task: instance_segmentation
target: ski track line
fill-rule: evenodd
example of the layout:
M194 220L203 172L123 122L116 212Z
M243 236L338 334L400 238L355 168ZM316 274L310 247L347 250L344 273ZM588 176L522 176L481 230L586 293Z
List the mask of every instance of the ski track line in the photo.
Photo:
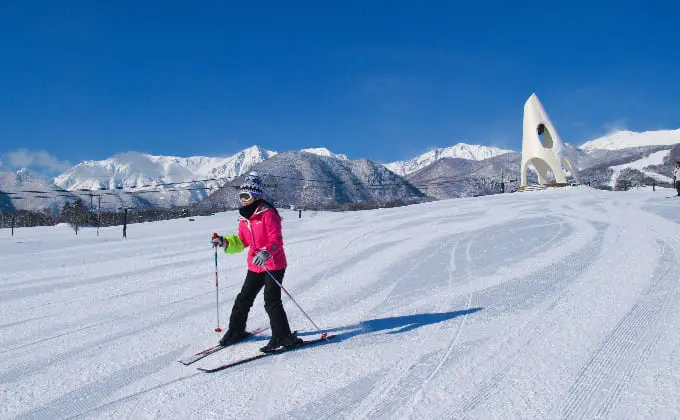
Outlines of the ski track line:
M62 353L52 354L48 354L46 358L39 361L34 359L28 362L21 362L4 372L0 373L0 384L11 382L34 373L38 373L45 369L45 366L54 366L58 363L72 360L76 356L84 354L98 347L104 346L109 347L114 343L126 337L133 337L137 334L149 331L153 327L161 327L184 321L189 316L204 312L208 304L203 306L191 307L181 310L176 310L168 314L161 317L137 319L134 322L142 325L135 328L125 328L110 335L102 338L98 338L94 341L69 349Z
M458 341L467 319L472 305L473 292L472 289L469 293L466 309L467 312L463 317L454 336L450 341L442 358L427 378L423 381L406 406L408 411L402 417L407 419L412 418L415 408L422 400L424 391L432 380L439 372L442 367L453 351L454 347ZM475 236L468 241L466 248L466 276L469 284L472 278L472 267L473 263L470 251ZM451 281L456 268L455 263L455 255L456 247L452 249L449 269L448 284L451 288Z
M365 250L361 253L344 259L334 265L329 267L297 286L301 290L309 290L329 277L343 272L348 265L353 265L365 259ZM374 295L379 292L372 289L367 289L353 294L352 296L348 296L343 300L336 303L337 309L326 306L322 308L325 313L329 315L333 313L337 310L346 310L347 303L351 304ZM384 226L379 229L374 229L368 232L363 232L349 240L338 253L335 258L329 258L326 260L337 260L341 253L347 250L351 244L367 236L376 234L380 232L393 230L395 227L412 226L413 222L402 223L395 225ZM506 219L493 221L469 231L466 230L454 233L458 234L463 234L477 231L478 229L487 228L504 221ZM399 240L386 243L376 244L370 249L374 248L384 251L388 245L397 246L402 242ZM455 217L451 217L452 221L458 222L462 221ZM512 219L512 215L505 215L508 221ZM407 269L409 273L413 272L413 266ZM379 301L373 308L380 306ZM442 218L430 218L438 221ZM393 283L392 288L396 287L397 283ZM446 240L444 237L436 240ZM381 285L376 285L384 290ZM403 277L402 272L398 276ZM313 307L313 312L317 309Z
M266 397L272 390L272 383L275 381L266 381L268 383L266 392L258 394L256 402L253 406L256 408L254 413L251 413L254 418L270 418L270 407L271 401ZM343 267L347 267L348 261L325 269L321 273L318 280L309 281L305 284L297 287L300 289L307 289L325 280L329 272L343 272ZM342 248L341 250L337 251L334 258L328 258L327 261L332 260L337 260L337 257L347 250L353 243L361 239L375 234L379 230L376 228L367 232L363 232L349 239ZM276 378L282 376L284 369L280 366L281 362L280 358L275 358L271 371L269 376ZM375 244L378 249L382 248L386 245L382 244ZM358 260L364 260L363 256Z
M443 357L427 378L423 382L417 391L413 394L412 401L408 404L406 412L399 417L408 419L415 418L415 412L426 388L429 386L433 378L438 375L449 358L459 338L464 324L461 324L458 334L450 344ZM463 411L468 411L477 406L490 397L492 392L505 376L510 369L513 363L508 363L505 367L498 372L487 382L486 386L482 387L473 399L469 400L467 405ZM521 287L521 281L513 280L502 284L486 289L480 287L481 292L477 292L483 302L484 295L493 295L495 291L507 287L516 286L520 296L516 299L518 303L522 302L526 302L526 293L529 289L534 290L526 286ZM560 223L560 228L557 233L547 240L547 243L551 243L561 236L563 229L563 223ZM493 304L485 305L481 304L477 305L485 308L485 313L480 315L488 317L494 315L488 311L492 309ZM470 242L467 247L466 258L471 262L470 250L472 242ZM472 290L469 296L468 307L472 307L473 295ZM546 292L548 288L553 289L547 285L543 290L539 288L539 292ZM503 305L503 311L507 311L509 306ZM574 254L565 256L566 260ZM472 276L470 271L467 276ZM575 254L579 254L578 250ZM482 277L479 281L483 281Z
M117 286L109 286L102 289L77 295L69 298L54 300L34 306L26 308L21 311L15 311L14 314L23 314L39 310L44 310L50 307L55 307L55 311L41 318L58 317L65 313L70 313L73 309L71 306L67 305L60 309L56 309L59 304L70 304L79 300L87 298L91 299L100 296L105 297L108 303L116 299L145 293L158 287L159 283L166 287L180 285L187 283L191 277L202 278L205 274L200 275L190 276L185 277L179 276L172 280L159 276L157 281L153 281L145 282L140 279L131 280L127 283L121 284ZM220 291L235 287L238 284L226 284L220 287ZM110 290L119 291L118 293L105 293ZM92 316L101 316L100 312ZM205 294L214 293L214 291L203 293ZM75 323L82 323L82 318L81 320ZM63 324L69 325L75 322ZM133 287L140 285L142 287ZM16 321L20 323L24 321ZM128 289L124 288L131 287Z
M385 371L379 371L371 375L362 377L343 387L333 391L328 394L322 399L313 400L304 406L297 409L291 410L280 416L271 417L272 420L305 420L334 419L345 418L352 419L348 412L369 394L374 389L379 377L386 375Z
M420 357L420 352L417 351L413 352L409 352L397 362L384 378L367 397L351 415L353 419L373 418L380 413L375 412L377 407L383 402L383 397L395 388L402 378L411 374L413 366L417 364ZM425 339L419 341L418 348L419 349L439 338L437 334L431 334L429 340ZM455 341L460 333L462 324L467 316L467 312L457 329L453 340ZM461 240L457 240L448 255L455 255L456 250ZM453 239L443 244L440 249L451 246L449 244ZM452 271L449 271L448 281L452 275ZM472 241L468 238L468 249ZM469 304L465 311L471 310ZM439 329L446 328L440 324ZM449 348L453 347L453 343ZM424 261L419 263L426 263Z
M476 418L471 413L487 401L500 389L508 385L505 379L510 372L516 362L522 356L522 349L532 341L536 333L535 323L543 319L546 314L568 293L571 284L578 280L577 276L569 274L572 281L557 289L553 286L559 283L561 278L548 283L543 290L544 295L542 300L533 306L543 306L538 310L532 311L530 316L519 325L512 324L496 336L502 339L489 342L491 350L483 353L485 358L503 361L503 366L499 367L494 374L483 380L481 384L469 398L463 398L461 406L451 408L445 418ZM603 239L597 239L593 245L598 247L599 251L591 252L589 247L577 251L565 257L566 260L572 257L579 259L578 255L583 254L591 256L591 260L584 263L580 270L581 274L585 273L603 251ZM546 271L552 271L551 267L546 267ZM511 347L511 352L508 352L507 344ZM506 308L501 308L501 312L506 312ZM518 304L522 302L518 298ZM481 296L485 295L477 293Z
M380 232L389 231L396 231L403 227L410 227L414 226L414 222L422 223L426 223L430 221L440 221L439 217L419 218L415 217L405 221L402 219L398 219L398 223L388 225L362 232L346 241L342 248L333 256L326 259L326 261L337 261L339 256L343 254L354 243L361 239L375 235ZM335 267L330 267L324 270L319 280L312 284L307 284L304 286L312 286L319 282L323 282L328 277L327 273L332 272ZM362 261L366 257L361 254ZM377 247L382 244L376 244ZM456 218L455 221L460 220ZM344 267L346 263L341 266Z
M649 289L620 321L614 330L604 339L588 362L582 367L566 397L561 410L563 418L589 418L606 415L613 407L624 388L628 386L635 373L650 355L662 332L664 318L670 313L667 309L676 302L680 288L676 280L680 275L676 268L679 261L677 251L665 243L662 255L667 255L672 252L676 264L673 268L667 267L663 274L654 276L657 281L650 285ZM648 335L652 336L645 340Z
M565 406L562 410L564 418L592 418L591 412L596 410L598 405L602 408L606 404L607 394L611 388L608 386L619 387L626 376L625 367L626 360L640 347L639 341L644 338L647 328L655 322L662 307L658 305L636 305L620 322L615 329L603 342L579 373L566 398ZM625 372L621 375L622 368ZM613 380L613 385L608 384Z
M109 271L121 266L125 266L125 262L141 254L143 250L140 250L124 258L119 255L100 254L98 259L93 259L98 254L87 253L91 258L85 259L77 262L73 261L71 266L68 271L62 274L63 277L81 277L87 274L87 270L83 270L78 267L85 265L98 265L102 270ZM29 260L21 260L17 255L12 261L13 270L12 270L14 278L8 278L8 280L20 280L26 277L26 273L29 273L35 270L35 260L39 260L42 267L43 266L59 267L65 252L69 255L78 256L78 251L70 248L60 249L58 257L52 258L45 258L42 252L38 255ZM163 259L163 254L152 254L157 256L154 258L144 258L148 261L154 259ZM46 277L41 277L37 280L44 280Z
M73 334L81 332L125 319L131 318L136 319L141 314L157 310L164 309L173 305L180 304L208 294L212 294L215 292L205 292L170 302L150 308L146 308L134 313L120 316L98 322L51 336L27 343L11 348L0 351L0 354L4 354L13 351L21 349ZM202 311L213 304L206 304L200 307Z
M510 221L510 217L506 220L499 220L493 225L488 225L472 231L473 235L468 234L466 252L467 283L472 278L471 269L472 262L471 253L471 248L476 239L486 231L495 225L502 224L506 224ZM427 384L434 378L446 361L451 355L456 347L456 344L460 336L469 312L467 312L464 317L455 334L437 365L434 367L435 371L430 373L429 377L425 378ZM414 369L415 365L420 362L412 362L407 369L405 368L396 369L405 373L395 380L389 382L389 387L372 398L376 400L381 396L390 392L398 383L411 374ZM456 249L454 248L450 254L453 261L450 260L448 284L451 285L453 278L453 271L455 271L455 261ZM365 414L368 418L377 415L375 407L387 405L385 401L379 401L374 404L374 407L370 408L368 414ZM563 223L554 223L560 226L558 233L552 236L548 241L552 242L561 235ZM470 292L467 301L467 307L466 312L470 310L472 303L472 292ZM421 387L414 391L420 396L426 384L422 384ZM528 224L517 229L524 229L533 226ZM522 220L536 220L534 216ZM414 401L410 406L415 407L418 401ZM355 412L352 417L357 419L357 415ZM515 229L504 229L504 231L511 231ZM543 224L534 226L543 226Z
M480 226L476 226L472 229L458 230L454 232L450 232L447 237L451 237L452 235L457 236L469 237L471 235L485 235L490 230L495 230L497 225L505 225L511 222L513 216L509 216L507 219L497 220L495 224L492 225L486 224ZM402 307L399 301L399 305L392 304L389 308L386 309L382 312L388 312ZM407 301L413 301L414 297L413 290L409 290L409 296L407 297ZM446 236L439 238L435 238L433 242L440 241L445 241ZM534 216L530 218L520 219L522 221L530 220L532 221L536 219ZM503 229L502 232L508 232L513 231L512 229ZM410 255L410 259L419 260L414 255ZM498 269L497 267L490 271L494 271ZM430 293L429 289L427 289L428 296ZM528 225L521 228L528 228ZM539 246L536 244L535 248ZM401 270L399 274L401 277ZM504 265L499 263L498 265ZM421 258L427 257L425 256Z
M84 287L96 288L93 292L84 292L90 295L98 293L102 293L110 288L119 289L123 287L120 282L121 277L126 278L131 278L130 282L133 285L140 283L137 279L147 274L156 273L162 269L177 276L179 273L190 272L191 270L187 268L186 262L174 262L161 265L151 266L147 266L130 271L120 272L98 276L90 277L86 280L72 280L61 283L51 285L50 287L40 286L36 286L20 289L16 289L14 293L3 293L0 302L7 302L29 298L37 300L39 296L72 289L81 289ZM24 311L51 304L50 302L42 303L32 306ZM158 283L168 280L163 276L158 276L158 280L153 283ZM108 282L113 282L111 286L98 286L102 283ZM180 278L187 278L183 274Z
M630 367L621 379L618 384L608 398L606 398L604 402L596 414L596 418L605 418L615 406L621 397L622 392L631 386L633 379L637 377L639 371L659 343L659 341L663 334L661 331L658 331L648 342L644 347L639 358L633 361Z
M389 286L383 288L383 290L393 290L395 286L405 279L410 277L412 271L417 270L419 266L428 263L430 258L435 256L430 253L411 267L400 276L395 278ZM381 385L376 385L376 381L374 381L374 386L364 392L359 392L360 396L364 398L371 394L375 394L375 388L377 388ZM269 417L269 405L267 401L262 405L268 408L264 414L259 412L253 417L261 418L265 418ZM328 416L332 414L325 409L314 414L315 418L328 418ZM276 361L274 373L281 376L282 367L275 368L282 362ZM444 241L442 245L440 245L440 249L446 248L452 240ZM334 404L328 406L328 411L333 411ZM371 307L375 308L383 302L378 302ZM261 396L257 399L260 400L265 399L265 396ZM358 418L356 414L352 414L352 418ZM384 386L385 381L383 381L383 388ZM370 310L366 311L370 313ZM421 347L423 344L421 341ZM397 374L401 376L401 373ZM266 393L262 394L266 396Z
M521 352L519 348L512 351L515 355L511 358L505 358L508 362L499 374L494 375L492 378L485 381L485 385L479 390L477 395L471 399L467 400L464 406L451 413L452 418L472 418L472 411L485 402L492 395L491 391L510 385L505 379L506 374L510 369ZM616 229L615 233L617 237L620 236L621 227L617 226L609 226ZM523 334L529 337L525 339L525 345L531 342L533 338L530 334ZM547 308L541 312L546 312L556 305L557 301L562 298L560 297L556 301ZM565 289L558 295L563 296L567 289ZM548 414L544 413L543 418L550 417ZM538 315L534 314L531 319L536 319ZM607 252L606 249L602 249L602 253ZM533 333L536 333L535 328L532 328ZM521 329L527 329L523 327Z
M105 378L101 378L61 396L38 408L32 409L18 415L15 419L56 418L69 418L83 415L99 408L102 401L119 390L137 381L160 371L182 354L188 346L183 349L165 353L137 365L125 368Z
M181 275L181 273L173 272L174 277L170 280L164 276L157 276L157 280L147 281L143 281L141 276L132 277L124 283L119 283L112 285L90 292L82 293L68 298L56 300L52 299L37 305L25 308L20 311L13 311L13 314L23 314L37 310L42 309L62 303L72 303L78 300L86 298L92 298L99 295L107 297L107 301L111 302L111 299L129 296L144 293L155 288L160 282L165 286L185 285L192 277L199 278L206 274L202 273L186 276ZM52 312L46 317L57 317L65 311L68 312L72 311L72 306L64 306L63 310L56 312ZM219 288L223 290L237 286L235 284L226 284ZM107 280L114 276L105 276ZM81 285L72 287L83 287ZM83 323L80 319L79 323ZM44 296L49 298L49 295ZM215 293L213 291L208 293Z

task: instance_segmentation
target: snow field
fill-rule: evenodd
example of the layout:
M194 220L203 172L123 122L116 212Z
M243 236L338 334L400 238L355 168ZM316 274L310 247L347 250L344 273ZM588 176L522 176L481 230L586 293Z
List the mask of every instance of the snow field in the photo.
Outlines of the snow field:
M680 418L680 356L680 237L678 201L664 198L669 191L604 192L583 188L562 189L435 202L399 208L357 212L304 214L282 210L285 243L289 264L284 284L318 325L339 337L325 345L271 357L214 374L196 372L195 366L212 366L254 354L268 339L268 332L186 367L176 361L217 342L213 252L208 241L213 232L228 233L235 230L237 213L128 226L128 240L121 239L121 227L82 230L78 237L66 226L18 229L13 239L7 229L0 231L0 418L256 418L260 419L531 418ZM245 255L219 257L221 327L226 328L229 311L245 275ZM291 301L283 298L292 327L305 339L318 334ZM260 294L251 312L249 328L268 323Z

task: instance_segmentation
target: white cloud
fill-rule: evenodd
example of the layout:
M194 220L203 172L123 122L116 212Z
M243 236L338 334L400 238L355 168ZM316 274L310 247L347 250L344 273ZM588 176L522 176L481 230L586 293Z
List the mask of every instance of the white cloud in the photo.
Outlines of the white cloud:
M5 166L14 169L18 169L26 167L37 167L46 169L50 171L58 172L62 172L68 169L72 166L68 161L62 161L44 150L34 151L26 149L19 149L17 150L8 152L1 158Z

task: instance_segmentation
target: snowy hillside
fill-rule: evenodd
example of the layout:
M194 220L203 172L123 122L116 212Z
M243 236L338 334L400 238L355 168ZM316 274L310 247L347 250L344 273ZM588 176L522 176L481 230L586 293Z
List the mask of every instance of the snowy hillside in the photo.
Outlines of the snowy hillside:
M41 174L25 168L15 172L10 171L6 172L0 172L0 211L27 210L33 210L48 209L52 211L59 211L66 199L75 200L75 196L68 194L58 194L54 193L55 185Z
M90 190L123 188L128 189L141 186L150 186L135 189L135 191L153 188L158 184L183 182L196 180L221 179L221 181L209 181L197 182L183 185L195 189L191 191L170 192L162 191L155 195L148 194L149 201L171 200L173 205L181 205L191 202L199 201L207 196L209 187L216 188L226 180L242 174L255 164L273 156L277 153L254 146L227 158L199 157L184 158L168 156L156 156L134 152L121 153L105 160L82 162L54 179L55 184L67 190L85 189Z
M616 132L587 142L581 145L579 148L589 153L596 150L618 150L628 148L644 146L669 145L680 143L680 129L674 130L661 130L641 132L634 132L625 130Z
M339 159L307 152L282 152L272 158L255 165L251 168L261 174L265 183L265 194L268 199L283 206L301 206L309 208L316 208L331 205L365 202L386 202L394 200L409 201L421 199L424 195L405 180L378 163L368 160L353 160ZM235 192L242 180L240 177L229 182L222 188L212 194L199 205L207 208L237 208L239 203Z
M664 198L671 190L619 193L577 188L435 202L392 209L343 213L298 214L282 209L288 268L284 285L319 326L338 336L327 344L269 357L213 374L200 373L195 366L209 367L253 355L269 338L269 332L185 367L176 361L216 343L214 259L207 240L212 232L232 232L237 213L128 226L128 240L121 239L121 228L83 229L77 238L69 227L19 229L13 239L2 229L0 237L0 418L175 419L219 418L224 419L581 419L680 419L680 329L680 240L680 201ZM219 255L220 312L223 328L246 271L245 255ZM283 299L292 325L307 340L319 335L288 297ZM251 329L268 323L260 294L250 314Z
M424 168L407 176L406 179L413 185L431 197L438 199L443 199L484 195L499 193L501 189L501 182L507 183L507 191L511 191L513 186L517 184L520 174L521 154L512 152L480 161L455 158L443 158ZM528 178L530 182L535 182L536 178L533 173L529 171Z
M146 184L180 182L199 179L218 178L232 178L244 172L251 166L276 154L275 152L266 151L256 146L254 146L228 158L200 157L192 157L186 158L167 156L156 156L134 152L121 153L105 160L83 162L55 178L55 184L67 189L98 189L102 187L110 188L123 187L127 188Z
M401 176L409 175L443 158L458 158L477 161L482 160L512 152L511 150L504 150L499 148L479 145L472 145L463 143L459 143L451 147L445 148L437 148L407 161L401 161L384 164L388 169Z
M342 160L348 160L347 156L343 154L336 154L327 149L328 148L312 148L302 149L299 151L315 154L319 156L331 157L334 158Z
M672 183L672 171L669 167L667 170L667 175L659 174L648 169L649 167L665 165L663 164L670 154L670 150L665 150L661 151L655 152L632 162L619 165L611 166L612 174L610 185L613 187L616 186L620 173L627 169L637 170L647 176L661 182Z

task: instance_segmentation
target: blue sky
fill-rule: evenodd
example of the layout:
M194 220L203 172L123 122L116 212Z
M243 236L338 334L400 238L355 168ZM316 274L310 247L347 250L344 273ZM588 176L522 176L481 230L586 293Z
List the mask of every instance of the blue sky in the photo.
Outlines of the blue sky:
M432 148L464 142L520 149L523 102L536 91L564 140L579 144L619 127L637 131L680 128L680 33L677 20L680 8L671 2L570 2L565 6L553 2L353 1L331 2L310 1L268 2L30 1L10 0L0 5L0 154L17 150L46 151L57 165L107 157L128 150L167 155L229 155L254 144L277 151L323 146L354 159L369 158L383 162L406 159Z

